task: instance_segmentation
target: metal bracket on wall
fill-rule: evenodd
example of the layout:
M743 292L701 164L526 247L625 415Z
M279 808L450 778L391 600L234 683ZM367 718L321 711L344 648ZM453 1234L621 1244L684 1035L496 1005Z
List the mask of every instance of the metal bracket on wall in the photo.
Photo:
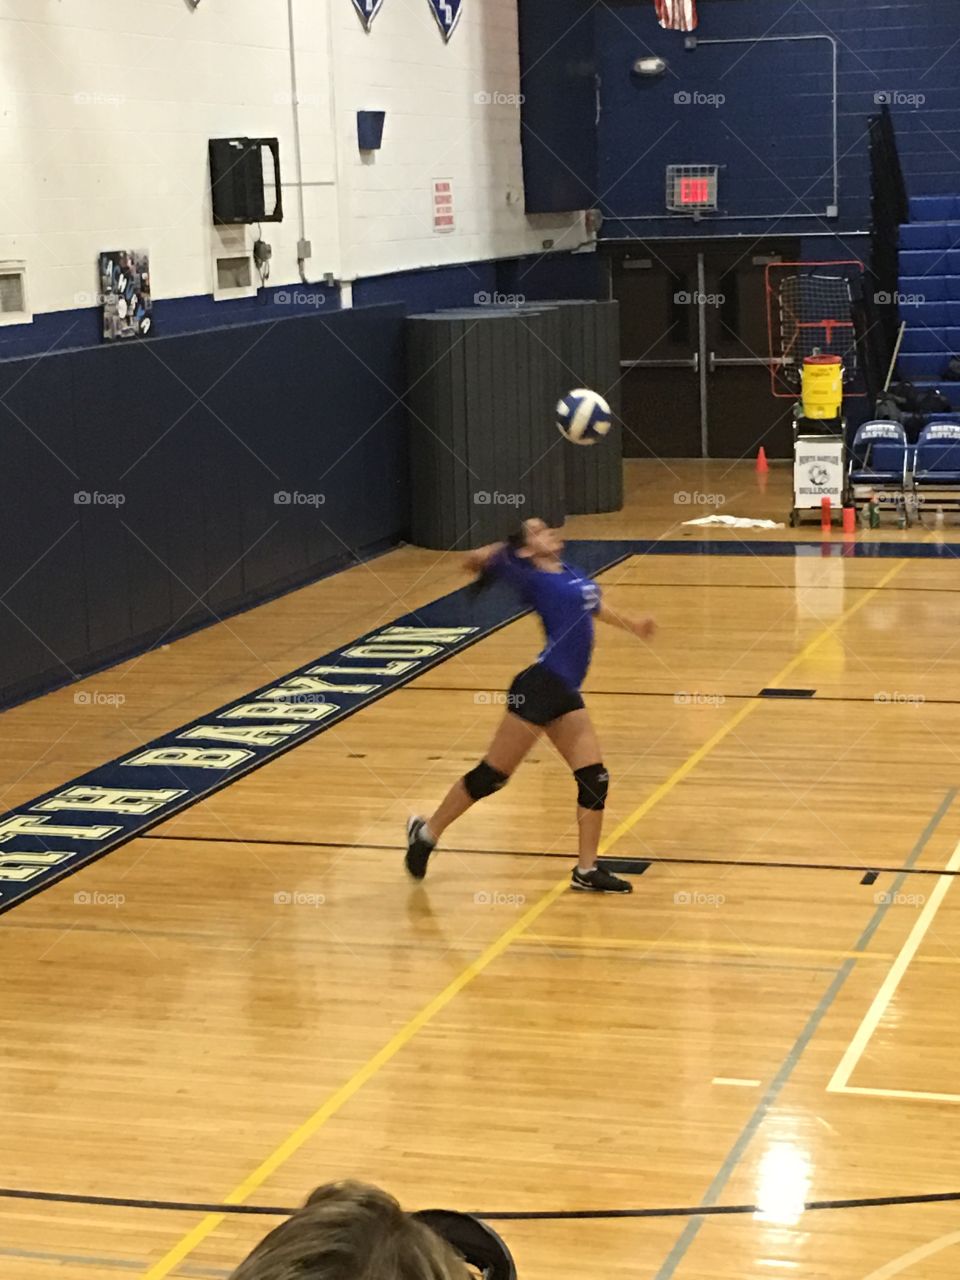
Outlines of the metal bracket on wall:
M836 216L836 212L830 213L839 203L839 138L838 115L838 42L834 36L824 33L776 36L767 36L744 38L700 39L695 43L697 48L713 45L734 44L755 44L767 42L800 42L814 40L825 40L831 45L832 55L832 147L833 201L827 212L828 216ZM788 215L765 215L765 221L775 217Z
M832 200L823 213L739 214L708 215L703 221L716 222L727 220L742 221L781 221L785 219L839 217L839 134L838 43L835 37L824 33L792 35L705 39L686 37L685 48L692 53L707 46L737 44L755 45L761 43L825 40L832 46L832 175L833 195ZM659 214L616 217L608 216L611 221L620 223L645 222L688 221L689 215L662 213Z

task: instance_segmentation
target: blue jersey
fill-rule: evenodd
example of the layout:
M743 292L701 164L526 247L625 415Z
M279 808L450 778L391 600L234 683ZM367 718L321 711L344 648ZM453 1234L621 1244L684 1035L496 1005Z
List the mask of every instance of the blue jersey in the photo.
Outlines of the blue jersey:
M510 583L538 614L544 627L547 642L537 661L556 675L571 689L578 690L586 676L591 657L594 638L594 614L599 610L601 593L596 583L564 563L561 572L549 572L536 568L529 559L517 556L510 547L497 555L490 568L495 575Z

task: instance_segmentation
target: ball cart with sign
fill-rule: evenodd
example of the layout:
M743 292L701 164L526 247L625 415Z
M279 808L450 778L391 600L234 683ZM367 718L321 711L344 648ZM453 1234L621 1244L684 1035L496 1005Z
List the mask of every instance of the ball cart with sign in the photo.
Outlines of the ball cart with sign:
M846 422L842 403L857 375L857 340L854 322L853 286L858 286L864 265L855 261L805 263L775 262L767 266L767 292L772 390L775 397L795 399L793 431L794 484L790 524L794 526L809 518L840 520L847 495Z
M831 424L824 422L811 423L806 417L798 416L794 422L794 462L793 505L790 515L790 524L795 527L805 519L824 519L824 500L829 500L829 514L831 522L840 517L845 501L846 474L845 431L844 419L838 414L835 430L823 430Z

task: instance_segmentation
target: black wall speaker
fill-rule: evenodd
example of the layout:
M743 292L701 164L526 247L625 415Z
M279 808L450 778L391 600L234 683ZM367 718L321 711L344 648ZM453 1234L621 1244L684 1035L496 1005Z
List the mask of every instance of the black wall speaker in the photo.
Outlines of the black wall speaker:
M281 222L283 217L278 138L229 138L209 140L209 149L214 223L219 224L245 224L257 222ZM272 206L267 209L264 176L264 154L267 150L272 158L273 185Z
M375 111L359 110L357 114L358 142L360 151L373 151L381 149L385 118L385 111Z

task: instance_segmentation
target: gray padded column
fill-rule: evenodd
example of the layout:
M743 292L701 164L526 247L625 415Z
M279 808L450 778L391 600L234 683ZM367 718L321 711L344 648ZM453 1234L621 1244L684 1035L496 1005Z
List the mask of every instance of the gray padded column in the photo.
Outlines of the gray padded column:
M618 302L569 301L554 303L560 319L560 354L564 383L560 395L578 387L589 388L604 396L610 403L614 421L611 431L603 441L593 446L569 446L564 447L566 508L569 515L619 511L623 504L623 449L621 424L619 306Z
M558 444L554 417L557 353L561 340L556 311L507 311L479 308L409 317L406 323L412 493L411 534L414 544L442 550L471 548L501 538L524 518L537 515L556 525L564 521L564 444Z

